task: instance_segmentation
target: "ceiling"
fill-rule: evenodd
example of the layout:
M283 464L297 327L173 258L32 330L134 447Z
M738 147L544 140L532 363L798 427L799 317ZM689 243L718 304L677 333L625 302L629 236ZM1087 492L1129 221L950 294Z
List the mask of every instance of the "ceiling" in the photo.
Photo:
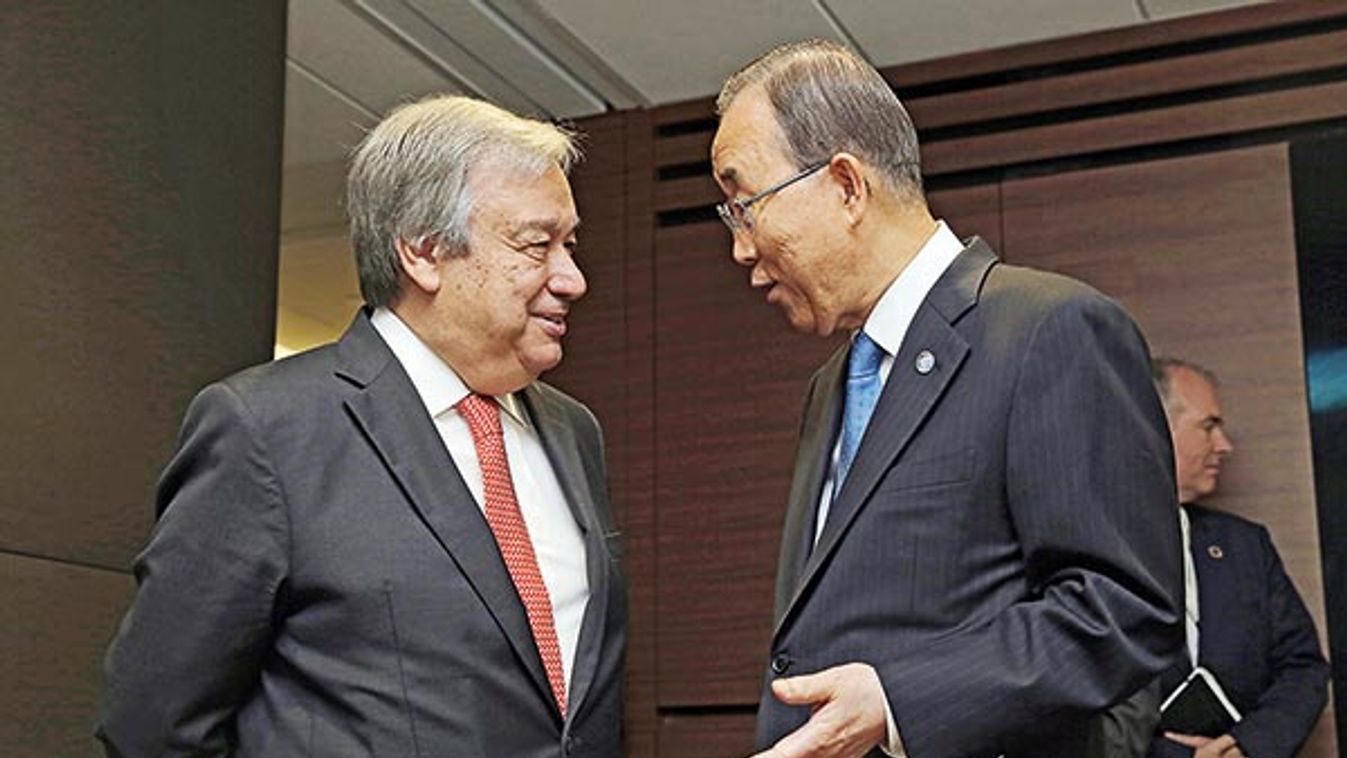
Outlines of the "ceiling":
M715 94L726 77L744 63L778 43L809 37L831 38L851 46L880 67L1154 21L1246 4L1256 0L739 0L733 3L687 0L289 0L278 353L332 340L339 334L360 302L340 204L346 157L366 129L393 105L434 92L477 95L515 111L546 118L579 118L614 110L661 105Z

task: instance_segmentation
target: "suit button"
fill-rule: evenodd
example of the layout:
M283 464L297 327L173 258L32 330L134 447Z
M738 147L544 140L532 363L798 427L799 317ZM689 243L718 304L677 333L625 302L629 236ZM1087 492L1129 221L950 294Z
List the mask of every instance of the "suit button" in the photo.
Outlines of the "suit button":
M564 740L563 746L563 750L566 755L569 755L573 753L577 745L577 741L572 735L567 735Z
M792 665L793 661L789 656L783 653L780 653L773 657L770 665L773 672L778 675L782 675L786 673Z

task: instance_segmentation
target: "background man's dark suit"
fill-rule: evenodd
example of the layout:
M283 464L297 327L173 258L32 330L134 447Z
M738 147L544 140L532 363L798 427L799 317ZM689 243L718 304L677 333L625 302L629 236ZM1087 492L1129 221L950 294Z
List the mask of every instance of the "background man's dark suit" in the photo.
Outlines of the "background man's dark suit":
M1254 758L1291 758L1317 719L1325 703L1329 668L1323 657L1313 622L1284 567L1265 527L1236 516L1190 504L1184 506L1189 515L1201 619L1198 662L1213 673L1244 719L1229 731L1245 754ZM1150 756L1191 756L1192 750L1158 736L1151 745ZM1160 691L1170 693L1192 668L1185 662L1164 674Z
M1162 409L1148 372L1146 347L1134 325L1118 305L1072 280L1000 264L986 244L975 240L953 263L924 301L910 325L844 486L812 553L807 545L839 422L847 348L841 349L815 376L808 393L779 569L770 679L808 673L851 661L870 663L878 671L907 752L914 758L993 755L1082 756L1091 714L1141 686L1171 663L1181 644L1181 564L1170 447ZM759 744L768 744L805 723L809 709L786 707L766 691L759 711ZM936 367L926 375L913 369L920 351L933 353Z
M581 755L618 755L624 618L599 427L583 405L539 382L520 393L585 538L590 596L575 658L566 720L555 703L521 602L488 527L401 365L362 312L339 343L236 375L202 391L187 413L179 451L161 481L158 526L135 568L141 591L109 656L108 702L99 731L113 754L140 756L179 754L277 758L288 756L451 756L455 757L560 756L571 746Z

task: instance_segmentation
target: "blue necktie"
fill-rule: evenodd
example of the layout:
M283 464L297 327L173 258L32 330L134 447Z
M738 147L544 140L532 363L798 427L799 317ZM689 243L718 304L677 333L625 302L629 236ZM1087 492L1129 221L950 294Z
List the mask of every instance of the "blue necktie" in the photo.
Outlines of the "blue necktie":
M853 462L859 445L882 389L879 371L882 359L886 352L862 330L853 341L848 360L844 411L841 444L834 481L834 500L838 494Z

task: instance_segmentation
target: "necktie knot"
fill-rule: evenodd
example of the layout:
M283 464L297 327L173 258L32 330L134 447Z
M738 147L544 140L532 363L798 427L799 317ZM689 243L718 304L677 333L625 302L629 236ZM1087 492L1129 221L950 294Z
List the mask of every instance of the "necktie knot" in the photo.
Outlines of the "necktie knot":
M848 359L848 380L865 379L878 373L885 350L862 330L854 339Z
M473 393L463 398L456 406L460 414L466 421L474 441L480 444L485 441L502 439L503 435L499 413L499 406L493 398Z

